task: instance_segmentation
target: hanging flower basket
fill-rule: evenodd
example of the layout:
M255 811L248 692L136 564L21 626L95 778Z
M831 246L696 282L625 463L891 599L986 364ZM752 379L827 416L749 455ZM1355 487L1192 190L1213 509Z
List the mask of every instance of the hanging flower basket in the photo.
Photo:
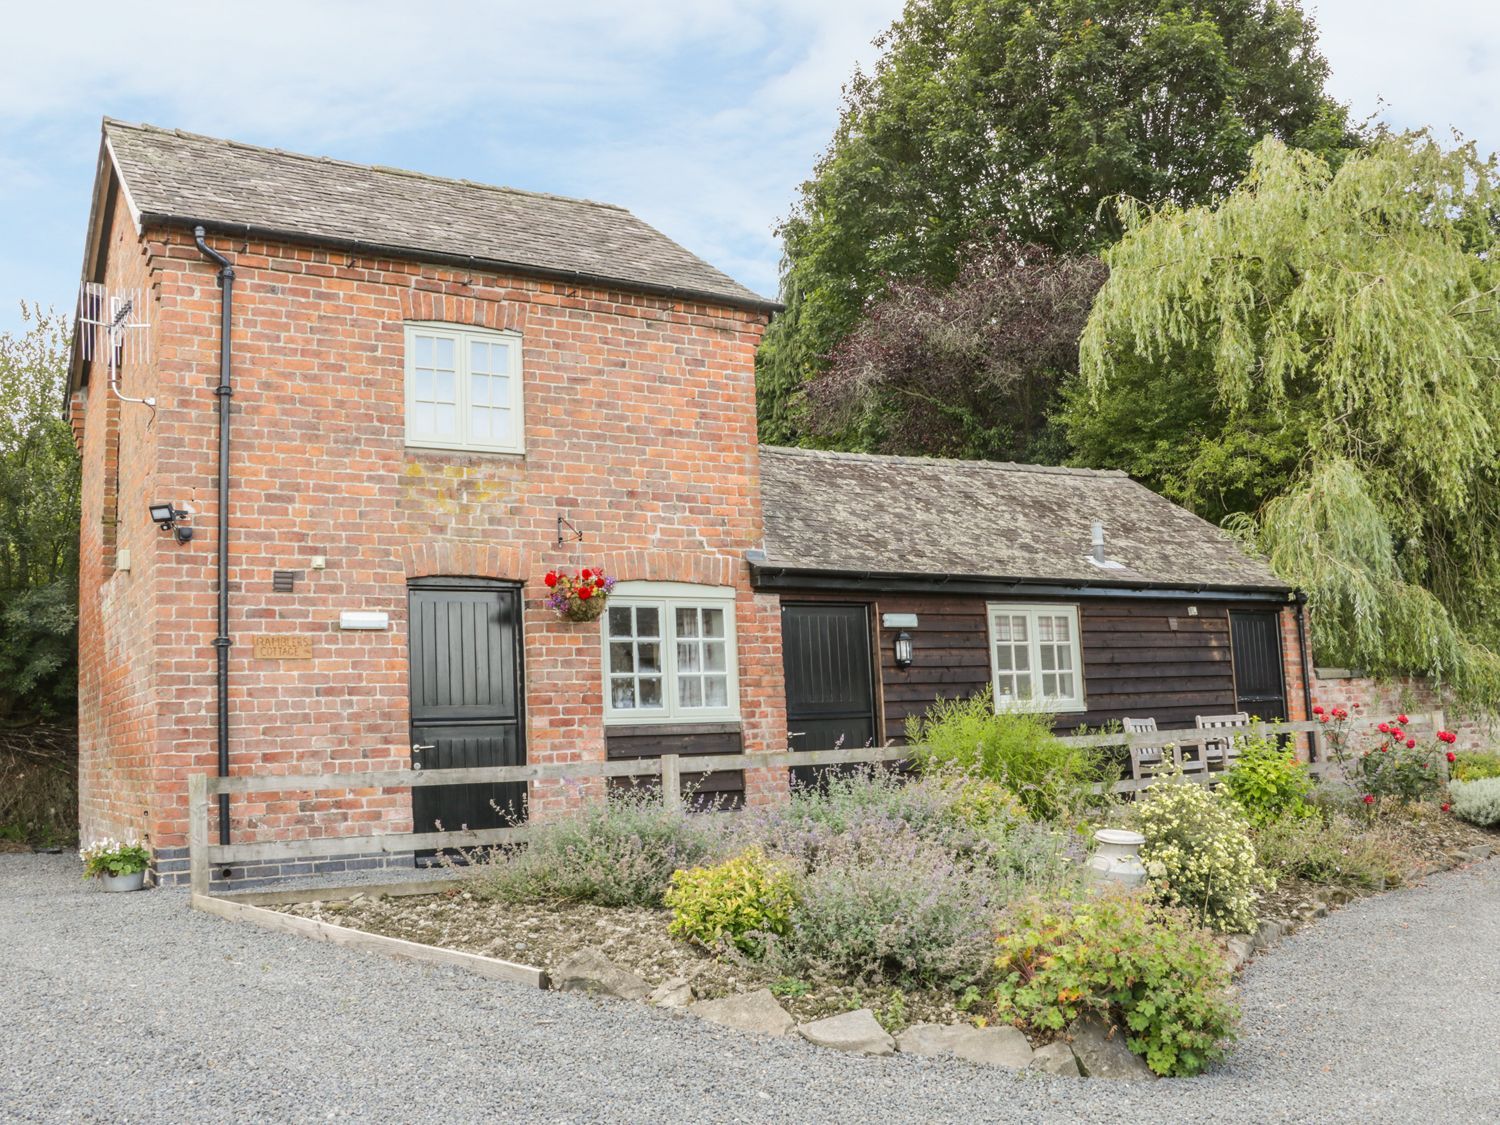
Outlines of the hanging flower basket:
M617 581L598 569L584 568L573 574L550 570L543 579L550 592L544 601L563 619L578 622L596 621L603 613L609 594Z

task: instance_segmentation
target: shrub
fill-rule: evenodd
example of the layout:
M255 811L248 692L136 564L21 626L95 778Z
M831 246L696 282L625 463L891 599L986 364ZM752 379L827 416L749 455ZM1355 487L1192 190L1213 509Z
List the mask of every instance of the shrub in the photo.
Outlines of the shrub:
M1484 778L1479 780L1449 783L1452 811L1461 818L1480 827L1493 827L1500 823L1500 778Z
M989 691L966 700L937 701L924 715L908 721L907 734L918 764L925 773L957 773L988 779L1015 793L1032 819L1052 820L1075 815L1097 803L1092 786L1117 780L1119 775L1106 750L1068 745L1053 735L1051 715L1025 711L994 711Z
M849 979L872 984L887 981L908 985L961 989L984 976L994 917L1002 903L990 878L915 833L898 831L811 871L799 880L796 904L785 939L770 943L770 961L786 975Z
M794 897L792 876L785 867L772 862L760 848L751 848L717 865L675 871L663 902L674 914L668 930L674 935L714 948L724 939L742 951L757 956L762 950L762 939L767 935L786 933Z
M1130 1049L1144 1057L1151 1070L1161 1075L1193 1075L1224 1054L1238 1015L1228 995L1229 971L1211 936L1193 927L1186 913L1160 908L1140 895L1103 894L1078 904L1032 901L1012 906L1004 915L998 945L996 1002L999 1016L1039 1030L1061 1031L1082 1015L1095 1013L1124 1028Z
M1245 820L1234 803L1178 775L1166 773L1137 805L1136 820L1146 840L1140 852L1152 884L1163 903L1188 909L1201 923L1224 932L1246 931L1254 925L1255 888L1265 882Z
M544 901L588 902L608 906L659 906L674 871L699 864L724 852L723 833L716 817L667 809L648 791L613 792L605 802L592 802L559 820L534 824L527 829L527 846L516 850L497 849L488 854L489 863L475 872L476 893L505 901L523 902Z
M736 820L736 834L745 846L757 845L794 861L804 873L831 863L860 862L863 855L881 852L893 836L909 833L940 848L954 860L984 871L1004 897L1018 888L1050 886L1074 877L1064 853L1065 842L1049 829L1029 823L1015 798L994 782L954 775L905 779L891 771L878 769L829 778L824 786L795 790L787 803L745 811Z
M1496 778L1500 778L1500 753L1470 751L1457 753L1450 769L1451 775L1456 780L1465 782Z
M1443 784L1444 757L1451 763L1456 756L1439 751L1438 745L1455 740L1455 736L1445 730L1437 732L1435 745L1420 742L1405 729L1406 716L1402 715L1391 721L1379 723L1374 741L1364 749L1351 754L1345 742L1335 742L1336 758L1345 765L1350 784L1362 793L1367 805L1377 806L1388 799L1404 805L1432 798L1440 792Z
M1293 877L1318 885L1358 889L1378 890L1403 878L1398 848L1386 834L1353 818L1347 813L1331 811L1322 816L1302 819L1282 819L1261 827L1255 833L1256 853L1261 864L1274 878Z
M1223 779L1223 790L1239 807L1252 825L1266 825L1288 816L1303 816L1310 812L1307 800L1313 784L1305 765L1298 760L1292 748L1280 746L1275 738L1257 731L1242 741L1240 755Z

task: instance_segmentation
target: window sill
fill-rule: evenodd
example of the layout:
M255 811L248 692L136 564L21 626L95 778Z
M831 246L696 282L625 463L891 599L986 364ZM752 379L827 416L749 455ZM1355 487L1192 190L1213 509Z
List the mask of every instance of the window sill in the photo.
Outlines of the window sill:
M416 443L408 441L404 443L404 448L411 453L460 453L480 456L524 460L526 453L525 449L511 449L480 447L456 444Z

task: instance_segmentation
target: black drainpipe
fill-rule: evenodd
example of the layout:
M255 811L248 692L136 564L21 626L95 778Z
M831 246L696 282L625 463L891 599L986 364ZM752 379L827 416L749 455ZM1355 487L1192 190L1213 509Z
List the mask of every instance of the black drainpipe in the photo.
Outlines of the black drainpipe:
M232 641L229 633L228 552L230 476L229 461L232 340L231 336L234 270L229 260L206 244L204 227L196 226L194 236L198 250L219 265L218 281L221 291L220 379L216 388L219 442L217 494L217 634L214 639L217 680L217 772L219 777L229 776L229 708L228 691L229 651ZM221 845L230 843L229 795L221 792L218 796L219 840Z

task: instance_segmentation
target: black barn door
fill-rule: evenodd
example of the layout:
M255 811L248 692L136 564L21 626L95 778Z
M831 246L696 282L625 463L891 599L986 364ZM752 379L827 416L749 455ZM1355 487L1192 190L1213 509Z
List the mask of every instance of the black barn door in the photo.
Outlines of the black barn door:
M519 765L525 762L520 663L520 598L517 586L469 579L432 579L413 582L410 589L410 628L411 742L413 767L422 770ZM412 790L414 832L502 827L524 817L525 784L517 783L418 787Z
M1236 697L1236 709L1268 721L1284 719L1287 713L1284 689L1282 658L1278 615L1273 612L1251 612L1231 611L1230 618Z
M868 606L794 602L782 606L782 636L789 744L795 751L861 747L873 743L876 736L875 709ZM812 785L824 771L815 767L795 767L792 772L795 784Z

